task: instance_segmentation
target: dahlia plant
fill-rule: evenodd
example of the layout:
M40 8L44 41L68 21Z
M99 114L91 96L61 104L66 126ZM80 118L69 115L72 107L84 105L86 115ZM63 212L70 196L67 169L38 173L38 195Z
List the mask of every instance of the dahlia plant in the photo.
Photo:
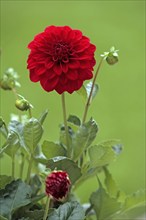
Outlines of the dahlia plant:
M96 137L98 133L98 126L92 115L88 121L87 116L89 108L98 91L98 87L96 80L101 67L105 60L108 64L112 65L118 62L118 51L113 47L107 52L102 53L95 75L93 72L96 61L94 55L96 48L90 41L80 30L74 30L67 26L59 27L53 26L49 26L41 33L35 36L33 40L27 45L30 50L27 62L27 66L31 82L40 82L41 87L47 92L56 91L62 100L63 118L63 122L60 128L60 137L58 141L54 142L43 139L43 124L47 116L48 110L44 111L39 118L34 118L32 112L33 105L16 91L20 84L18 81L18 75L13 68L7 69L0 81L1 89L12 91L16 97L15 106L19 111L19 115L11 115L11 119L8 124L1 116L0 121L0 129L1 133L4 137L0 153L2 160L5 160L5 154L11 158L11 173L0 175L0 220L67 220L103 220L134 219L133 212L144 206L144 191L139 191L131 195L128 195L118 188L109 170L109 164L122 152L122 143L118 140L107 140L97 144ZM77 92L85 101L85 106L82 119L75 115L69 115L66 111L65 92L71 93ZM97 191L91 193L88 203L82 204L76 194L76 188L93 175L97 177ZM100 173L104 173L104 180L100 178ZM16 167L19 163L20 172L16 171ZM92 80L89 82L84 82L87 80Z

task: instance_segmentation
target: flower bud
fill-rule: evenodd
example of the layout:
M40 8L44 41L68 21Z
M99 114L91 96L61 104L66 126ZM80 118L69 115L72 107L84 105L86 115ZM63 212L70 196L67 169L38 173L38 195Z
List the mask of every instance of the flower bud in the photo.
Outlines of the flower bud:
M116 50L114 46L112 47L111 47L109 52L103 52L105 53L101 54L101 58L102 56L104 60L106 60L109 65L113 65L118 62L118 50Z
M0 79L0 87L5 90L11 90L16 87L20 87L20 83L17 81L18 77L18 75L13 68L8 68L4 73L3 77Z
M12 88L6 79L1 79L0 82L0 87L5 90L11 90Z
M45 182L46 182L46 193L47 195L52 197L54 199L58 201L62 201L67 195L71 184L68 174L64 171L54 171L48 175Z
M30 106L27 100L23 99L18 99L15 101L15 105L19 110L24 111L28 110L30 107Z
M111 65L113 65L118 62L118 56L114 56L114 55L109 53L109 54L106 59L107 63Z

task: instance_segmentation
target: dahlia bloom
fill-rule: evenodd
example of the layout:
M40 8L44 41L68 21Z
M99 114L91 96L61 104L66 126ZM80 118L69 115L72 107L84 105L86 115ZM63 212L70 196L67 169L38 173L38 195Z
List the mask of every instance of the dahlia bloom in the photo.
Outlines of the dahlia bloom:
M64 171L54 171L48 175L46 179L46 193L49 197L50 196L55 199L55 200L60 201L65 198L69 190L69 188L71 184L68 174Z
M90 39L83 35L80 30L74 30L67 26L48 26L43 32L35 36L33 41L29 43L28 48L31 50L27 61L28 64L27 67L30 73L30 80L34 82L40 81L41 86L48 92L55 90L60 94L66 91L71 93L81 88L84 81L92 78L93 76L92 71L95 64L94 54L96 47L90 43Z

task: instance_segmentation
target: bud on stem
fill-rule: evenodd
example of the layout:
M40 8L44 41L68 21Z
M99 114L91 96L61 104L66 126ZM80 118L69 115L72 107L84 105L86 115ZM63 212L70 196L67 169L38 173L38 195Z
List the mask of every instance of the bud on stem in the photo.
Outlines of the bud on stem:
M46 179L46 194L55 200L60 201L64 200L67 195L68 194L71 183L68 175L65 171L54 171L48 175Z
M18 109L22 111L26 111L31 108L34 107L29 103L30 102L26 100L23 96L19 95L17 96L20 98L16 99L15 104L15 105Z

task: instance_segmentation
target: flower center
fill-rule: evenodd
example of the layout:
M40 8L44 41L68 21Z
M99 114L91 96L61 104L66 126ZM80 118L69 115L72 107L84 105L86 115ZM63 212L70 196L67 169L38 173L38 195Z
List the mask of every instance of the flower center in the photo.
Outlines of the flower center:
M69 61L69 60L71 53L70 47L65 43L61 42L59 42L55 44L53 50L54 50L53 57L53 61L55 62L59 62L68 63Z

